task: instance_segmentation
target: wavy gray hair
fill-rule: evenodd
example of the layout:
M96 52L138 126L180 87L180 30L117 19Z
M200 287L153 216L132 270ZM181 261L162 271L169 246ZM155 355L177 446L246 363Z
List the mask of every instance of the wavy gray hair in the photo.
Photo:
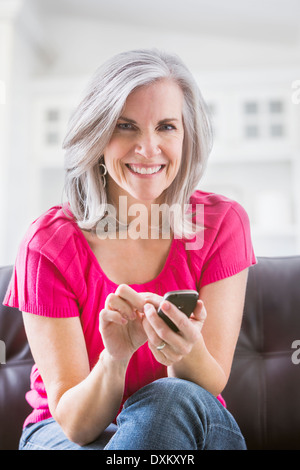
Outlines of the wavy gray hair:
M101 175L100 164L103 160L104 149L110 140L127 98L135 89L162 79L172 80L179 85L183 92L184 97L183 114L184 136L182 162L177 175L165 192L164 202L170 206L175 204L184 209L203 174L212 145L211 127L205 103L195 80L180 58L175 55L153 49L149 50L135 50L118 54L98 68L87 89L85 96L72 115L63 145L65 151L65 192L72 212L80 228L85 229L95 229L96 225L105 215L107 204L107 196ZM184 215L184 229L182 229L182 217L179 228L177 217L171 222L174 235L178 232L188 235L191 231L191 227Z

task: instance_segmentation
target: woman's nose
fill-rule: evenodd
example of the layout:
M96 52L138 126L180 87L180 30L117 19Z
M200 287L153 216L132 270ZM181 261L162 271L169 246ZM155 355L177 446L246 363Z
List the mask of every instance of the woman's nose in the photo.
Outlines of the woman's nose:
M160 150L159 140L158 136L151 134L146 134L148 135L143 135L141 136L136 144L135 149L135 153L142 156L142 157L151 159L152 158L157 156L161 154L161 148Z

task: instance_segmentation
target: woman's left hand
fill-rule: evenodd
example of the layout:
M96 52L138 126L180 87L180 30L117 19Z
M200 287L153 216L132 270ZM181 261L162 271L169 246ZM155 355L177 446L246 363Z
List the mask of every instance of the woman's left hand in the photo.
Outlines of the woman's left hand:
M148 338L148 343L149 347L157 361L168 367L177 362L190 353L194 345L200 341L202 335L201 331L206 318L206 310L202 301L198 300L195 310L189 318L174 305L156 294L148 293L143 294L146 303L144 309L143 327ZM158 316L157 311L160 306L163 311L171 320L178 327L179 331L175 332Z

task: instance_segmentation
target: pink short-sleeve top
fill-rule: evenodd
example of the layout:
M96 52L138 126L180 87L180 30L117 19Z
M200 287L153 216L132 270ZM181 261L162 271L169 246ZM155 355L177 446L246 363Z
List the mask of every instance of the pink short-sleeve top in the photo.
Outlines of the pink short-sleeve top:
M3 303L8 306L15 307L24 312L55 318L80 316L91 369L95 365L104 347L99 330L99 314L109 293L115 292L117 285L106 276L74 218L66 207L54 206L31 224L20 246L11 280ZM200 240L193 244L188 244L186 239L174 237L164 267L156 278L145 283L130 285L138 292L154 292L161 295L171 290L184 289L195 289L199 291L202 286L233 275L256 263L251 239L248 215L240 204L225 197L212 193L196 191L190 199L191 208L201 207L204 227ZM122 403L138 389L155 380L167 376L167 368L155 360L146 342L131 358L126 375L124 394ZM25 421L24 426L51 417L45 387L35 364L31 373L31 386L26 395L26 399L33 409ZM220 395L219 400L225 404Z

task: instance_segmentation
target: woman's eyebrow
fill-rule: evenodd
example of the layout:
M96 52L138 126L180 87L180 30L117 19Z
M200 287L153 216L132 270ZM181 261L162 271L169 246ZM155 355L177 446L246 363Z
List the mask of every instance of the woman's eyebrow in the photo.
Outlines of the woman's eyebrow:
M128 118L124 116L120 116L119 119L120 120L122 120L130 123L137 124L137 122L135 120Z
M179 119L177 118L166 118L159 121L158 124L165 124L165 123L177 121L178 123ZM128 118L124 116L120 116L119 119L129 123L137 124L137 122L135 120Z
M158 124L163 124L176 121L177 122L180 120L177 118L166 118L164 119L159 121Z

